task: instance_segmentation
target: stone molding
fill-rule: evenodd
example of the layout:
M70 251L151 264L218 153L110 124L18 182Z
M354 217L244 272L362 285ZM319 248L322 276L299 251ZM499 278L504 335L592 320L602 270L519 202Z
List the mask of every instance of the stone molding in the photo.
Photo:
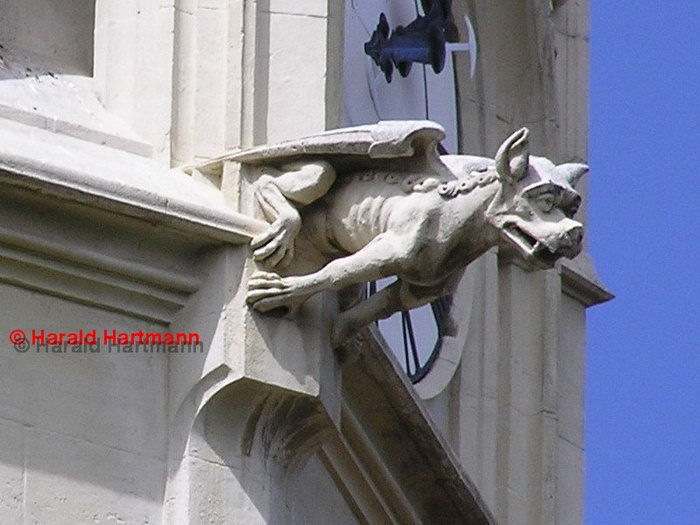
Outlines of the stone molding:
M606 302L614 298L614 294L608 290L605 286L599 279L595 271L591 258L587 253L585 253L573 260L560 262L559 271L563 291L572 297L578 300L587 307L592 306Z
M232 211L219 191L177 170L168 171L141 157L3 120L0 129L0 185L4 201L0 226L0 280L18 286L162 324L168 324L199 285L199 278L193 266L196 251L208 246L245 244L265 224ZM162 245L173 252L165 256L159 253ZM130 235L141 241L142 247L135 247Z
M161 324L168 324L179 309L183 307L190 294L200 285L194 277L104 256L97 252L79 248L72 250L37 237L16 235L3 228L0 232L0 281L24 288L117 312Z
M204 236L213 241L240 244L246 243L254 235L265 228L264 223L231 211L219 191L194 180L180 170L167 170L147 159L101 146L35 129L9 121L3 121L0 130L0 185L11 185L39 192L48 197L64 199L119 214L163 225L189 236ZM37 150L43 152L39 160L36 155Z

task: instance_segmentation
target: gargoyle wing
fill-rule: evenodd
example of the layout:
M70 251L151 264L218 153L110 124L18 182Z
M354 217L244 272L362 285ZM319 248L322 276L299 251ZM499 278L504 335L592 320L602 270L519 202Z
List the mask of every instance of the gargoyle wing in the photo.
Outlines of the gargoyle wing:
M382 121L377 124L331 130L311 136L270 145L266 145L228 154L220 160L230 160L254 165L269 164L277 165L310 157L321 157L330 162L341 172L370 166L375 167L382 164L382 159L391 160L395 163L397 159L409 159L413 166L431 165L435 169L440 170L443 166L437 152L437 144L446 137L444 130L439 124L429 121Z

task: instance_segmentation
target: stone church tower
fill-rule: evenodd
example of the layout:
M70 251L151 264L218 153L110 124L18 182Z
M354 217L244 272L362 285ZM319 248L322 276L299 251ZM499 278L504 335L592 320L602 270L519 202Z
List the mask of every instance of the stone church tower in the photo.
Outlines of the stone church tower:
M558 166L587 159L588 0L297 0L6 0L0 3L0 302L3 314L0 326L0 523L58 524L346 524L582 524L585 310L612 297L598 280L584 245L581 254L540 271L500 245L484 251L442 297L413 297L419 307L352 331L349 341L331 343L344 298L326 285L292 318L261 314L250 307L251 282L260 270L249 246L271 227L259 193L262 164L250 160L255 147L287 143L311 152L323 131L387 120L437 121L442 153L480 155L484 163L480 189L496 183L504 165L515 174L520 141L510 145L511 162L498 163L499 146L520 127L529 127L529 150ZM427 23L417 30L445 59L394 69L391 80L367 50L381 13L392 30L445 8L439 36ZM365 170L413 169L404 158L416 145L367 127L332 147L361 152ZM390 287L386 273L377 273L364 298ZM566 220L586 222L585 176L577 187L584 205ZM425 156L442 183L436 139ZM297 247L296 272L313 257ZM406 53L398 39L382 44L393 53ZM345 158L329 161L341 176Z

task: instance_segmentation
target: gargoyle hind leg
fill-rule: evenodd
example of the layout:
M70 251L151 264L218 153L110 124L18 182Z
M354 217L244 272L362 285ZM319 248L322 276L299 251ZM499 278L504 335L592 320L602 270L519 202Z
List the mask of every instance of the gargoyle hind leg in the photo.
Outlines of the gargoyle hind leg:
M337 318L334 324L331 337L332 346L337 349L356 332L374 321L388 318L395 313L420 307L450 292L455 280L451 278L435 286L427 287L412 285L399 280L384 288L353 307L341 313Z
M251 241L254 259L269 268L286 266L294 256L294 241L301 227L301 218L297 208L310 204L324 195L329 190L336 178L335 170L329 163L319 160L291 163L283 166L281 170L269 167L263 168L263 173L254 184L254 196L270 226L267 231Z
M411 243L405 238L387 232L379 235L358 252L332 261L320 270L307 275L283 277L272 272L255 272L249 279L247 301L255 309L261 312L266 312L283 307L294 308L316 293L327 290L337 291L350 285L379 279L393 274L409 254Z

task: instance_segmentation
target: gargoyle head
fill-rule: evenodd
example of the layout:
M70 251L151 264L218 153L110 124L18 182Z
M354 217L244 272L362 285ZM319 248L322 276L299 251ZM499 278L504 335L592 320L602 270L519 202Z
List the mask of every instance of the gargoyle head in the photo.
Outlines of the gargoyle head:
M502 187L486 213L489 222L499 230L503 243L513 248L526 260L544 268L551 268L559 257L573 258L581 251L583 235L583 224L573 219L582 199L574 188L576 182L589 170L587 165L575 163L555 165L546 158L529 156L529 131L525 127L512 135L500 146L495 159L495 168Z

